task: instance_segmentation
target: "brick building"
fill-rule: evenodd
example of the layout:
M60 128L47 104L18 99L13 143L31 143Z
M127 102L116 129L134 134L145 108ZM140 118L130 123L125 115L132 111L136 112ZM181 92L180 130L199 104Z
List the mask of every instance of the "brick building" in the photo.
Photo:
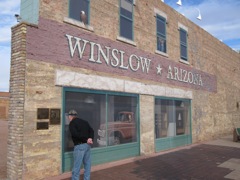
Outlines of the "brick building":
M233 128L240 125L240 55L167 5L159 0L104 0L100 1L80 0L58 0L54 1L46 0L21 0L21 22L12 28L12 45L10 87L10 94L8 154L8 179L39 179L60 174L71 170L73 145L69 137L68 124L66 113L72 108L76 109L81 117L89 121L95 131L94 143L92 149L92 161L93 165L119 160L131 157L147 155L161 151L211 139L231 133ZM83 17L82 10L87 17Z
M9 92L0 92L0 120L7 120L8 118L9 101Z

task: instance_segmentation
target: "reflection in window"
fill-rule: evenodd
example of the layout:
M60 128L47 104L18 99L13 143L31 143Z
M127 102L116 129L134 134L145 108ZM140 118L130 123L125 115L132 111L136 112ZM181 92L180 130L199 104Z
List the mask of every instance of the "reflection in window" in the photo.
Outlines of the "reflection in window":
M67 112L72 109L75 109L78 113L78 117L88 121L94 130L94 140L93 147L101 147L110 146L127 143L136 142L137 140L137 96L121 95L115 95L101 92L99 95L96 91L94 93L82 92L77 92L65 91L65 123L64 132L65 152L72 151L74 146L71 137L69 130L69 121L67 116Z
M103 94L95 94L79 92L66 92L65 95L65 109L66 115L69 110L74 109L78 112L78 117L87 121L91 126L94 130L94 136L95 136L94 140L93 147L97 147L98 145L96 138L97 136L97 131L100 125L100 123L105 121L106 113L106 96ZM73 149L73 144L69 130L69 121L67 115L65 117L65 132L64 136L65 144L65 151L72 151Z
M89 14L90 16L89 9L89 4L90 0L69 0L69 17L71 18L82 22L83 21L80 16L80 14L81 14L83 10L87 18L86 19L86 24L89 24Z
M126 143L131 142L135 142L136 140L136 110L137 101L136 97L121 96L111 95L108 99L108 123L106 127L107 127L108 137L108 145L114 145Z
M157 50L162 52L166 53L166 19L158 15L156 16L157 28Z
M133 40L133 0L120 0L120 36L126 38L130 40Z
M155 101L155 132L156 138L169 137L177 136L178 135L189 134L190 132L190 101L188 100L173 100L156 98Z

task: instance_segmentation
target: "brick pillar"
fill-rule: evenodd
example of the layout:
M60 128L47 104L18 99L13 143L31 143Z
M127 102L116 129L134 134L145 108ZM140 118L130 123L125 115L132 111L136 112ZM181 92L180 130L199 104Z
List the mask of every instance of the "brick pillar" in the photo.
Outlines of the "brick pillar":
M10 98L9 111L8 134L8 144L7 167L7 173L8 179L22 179L23 161L23 136L24 114L24 105L25 83L26 57L26 35L27 25L23 23L16 25L12 29L11 59L10 80Z

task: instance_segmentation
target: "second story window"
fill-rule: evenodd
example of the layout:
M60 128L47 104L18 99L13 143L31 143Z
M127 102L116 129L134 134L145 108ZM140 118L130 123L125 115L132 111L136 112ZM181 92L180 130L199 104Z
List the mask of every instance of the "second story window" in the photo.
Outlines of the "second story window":
M90 0L69 0L69 17L76 20L83 22L85 24L89 24L89 4Z
M120 36L124 38L126 38L130 40L133 40L133 0L120 0Z
M157 34L157 50L162 52L166 53L166 19L164 17L157 15L156 18Z
M185 29L181 28L180 27L179 33L180 31L180 58L183 60L188 61L187 48L187 31Z

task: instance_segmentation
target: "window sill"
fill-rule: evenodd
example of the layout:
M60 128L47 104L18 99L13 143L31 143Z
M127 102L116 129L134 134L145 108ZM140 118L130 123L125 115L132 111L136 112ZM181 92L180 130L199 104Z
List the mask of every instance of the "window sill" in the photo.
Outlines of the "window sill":
M166 57L168 57L170 56L166 53L162 52L158 50L155 50L155 53Z
M88 25L83 25L85 24L81 22L67 17L64 17L64 18L63 22L76 26L92 32L94 31L93 27Z
M135 42L125 38L118 36L117 39L119 41L124 42L131 45L136 46L136 43Z
M182 63L189 65L190 63L186 60L180 59L179 61Z

